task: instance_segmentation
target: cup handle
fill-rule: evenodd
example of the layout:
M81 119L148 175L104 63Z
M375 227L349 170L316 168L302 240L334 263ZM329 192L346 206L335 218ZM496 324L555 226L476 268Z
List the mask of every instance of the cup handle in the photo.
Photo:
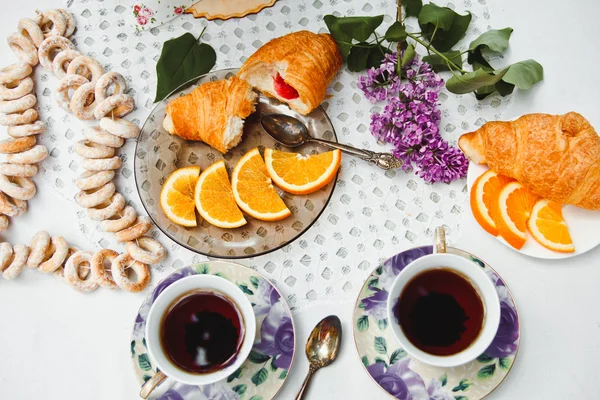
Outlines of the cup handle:
M435 231L435 241L433 250L434 254L441 253L446 253L446 246L447 248L445 230L443 226L438 226Z
M161 371L159 371L143 385L139 395L143 399L147 399L151 393L158 386L168 377Z

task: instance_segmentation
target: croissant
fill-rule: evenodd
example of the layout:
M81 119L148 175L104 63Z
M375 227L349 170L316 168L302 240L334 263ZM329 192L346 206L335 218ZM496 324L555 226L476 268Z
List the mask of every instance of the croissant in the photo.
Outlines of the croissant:
M578 113L571 112L564 115L530 114L509 122L489 122L476 131L462 135L459 140L459 146L472 161L479 164L487 164L494 172L514 178L530 190L541 197L564 204L570 204L587 209L600 210L600 138L588 121Z
M242 139L244 119L254 112L257 95L249 84L235 76L230 79L204 83L196 88L190 93L170 101L166 109L166 116L163 122L164 128L170 133L181 137L187 140L203 141L210 146L223 153L236 146Z
M238 76L247 81L255 88L264 94L274 97L287 104L294 110L302 114L308 114L320 104L325 98L327 88L342 65L342 57L335 41L329 34L317 34L307 31L299 31L269 41L248 58L239 71Z

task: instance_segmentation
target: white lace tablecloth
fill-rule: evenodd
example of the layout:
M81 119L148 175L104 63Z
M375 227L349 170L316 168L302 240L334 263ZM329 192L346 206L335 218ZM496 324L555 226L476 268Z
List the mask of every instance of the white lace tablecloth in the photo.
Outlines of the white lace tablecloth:
M465 180L447 184L426 185L420 178L400 170L387 172L348 156L343 159L339 182L329 205L316 224L298 240L271 254L240 261L271 279L285 295L292 308L297 309L321 302L343 302L355 298L362 282L379 262L407 248L430 243L435 226L446 225L449 242L457 240L461 226L461 215L467 208L467 193ZM395 1L383 0L372 2L341 0L290 1L280 0L271 8L245 18L211 22L185 15L159 27L138 34L132 26L131 2L110 0L68 0L67 7L76 17L78 29L73 39L79 51L97 58L107 70L117 70L126 77L138 108L129 118L141 124L152 110L156 83L155 65L163 42L189 31L197 36L206 27L203 39L214 47L217 53L216 69L239 67L250 54L272 38L303 29L319 32L327 31L322 17L331 13L342 16L385 14L386 27L395 19ZM44 162L43 177L35 182L52 186L77 212L80 230L94 248L107 247L120 248L111 235L102 232L97 223L88 219L85 211L77 206L73 198L77 191L72 180L81 173L73 145L82 138L83 123L59 108L55 101L56 79L38 67L36 71L41 117L50 127L41 140L50 149L50 157ZM386 150L369 133L370 113L379 106L372 105L356 87L357 75L342 69L328 91L333 96L323 104L333 122L339 141L379 151ZM499 119L510 103L510 98L495 97L478 103L472 95L456 96L444 90L440 96L443 117L441 127L442 134L454 144L461 133L474 129L488 120ZM156 230L152 234L168 247L170 257L155 267L154 281L180 267L206 259L177 245ZM136 191L133 172L134 141L129 141L120 152L124 167L118 173L117 186L139 213L143 211ZM460 48L465 49L470 41L488 28L489 12L484 0L466 1L442 4L462 12L468 8L473 14L473 23Z

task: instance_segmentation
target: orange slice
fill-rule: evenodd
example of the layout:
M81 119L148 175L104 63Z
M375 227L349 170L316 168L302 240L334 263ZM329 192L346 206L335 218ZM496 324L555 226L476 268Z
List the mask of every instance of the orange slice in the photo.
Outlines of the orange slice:
M160 206L167 217L176 224L187 227L193 227L197 226L195 211L194 196L195 187L199 177L200 172L200 168L196 166L191 166L176 170L169 176L163 185L160 197Z
M514 180L513 179L496 173L488 169L485 173L478 177L472 187L470 195L470 203L472 212L476 220L484 230L496 237L498 234L498 230L491 212L491 203L497 198L499 191L507 184Z
M499 234L512 246L517 249L521 249L526 241L527 237L526 233L527 221L530 217L533 208L538 199L536 195L530 192L522 185L515 181L507 184L499 191L497 200L492 203L492 214L496 223Z
M568 227L562 215L562 205L558 203L545 199L537 202L534 206L529 220L527 225L533 237L543 246L554 251L566 253L571 253L575 251Z
M247 223L234 198L232 189L224 161L220 161L213 164L200 175L195 188L195 204L199 214L208 222L213 225L222 228L236 228L244 225Z
M292 214L278 194L269 175L265 164L257 148L255 148L243 156L239 161L235 167L232 176L232 184L234 197L239 207L248 214L257 219L267 221L275 221L283 219Z
M335 177L340 165L341 159L341 151L337 150L311 155L304 155L296 153L278 151L266 148L264 154L266 167L270 176L277 186L289 193L296 194L307 194L315 192L325 186Z

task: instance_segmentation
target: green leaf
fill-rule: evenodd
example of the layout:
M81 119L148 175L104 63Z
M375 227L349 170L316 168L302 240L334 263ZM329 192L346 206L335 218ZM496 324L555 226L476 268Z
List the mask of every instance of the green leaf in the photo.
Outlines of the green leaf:
M364 71L367 67L370 54L371 50L369 47L352 47L348 56L347 61L348 69L352 72L359 72ZM363 43L360 44L366 46L369 44Z
M370 16L342 17L338 17L331 15L327 15L323 18L332 35L336 40L341 39L346 42L349 42L348 38L362 42L367 41L383 21L384 17L383 15L368 17Z
M257 395L255 395L253 396L248 400L263 400L263 397Z
M200 264L194 266L194 269L197 274L209 274L209 268L208 264Z
M454 399L457 400L467 400L469 399L465 396L455 396Z
M378 67L382 64L385 54L390 53L387 49L379 45L374 45L370 50L368 59L367 64L367 68Z
M449 51L459 40L463 38L471 21L472 16L469 12L465 15L461 15L446 7L440 7L432 3L424 5L418 17L420 27L424 35L429 39L431 44L438 50L442 52Z
M408 17L417 17L419 14L423 6L422 1L423 0L403 0L402 5L404 6L407 18Z
M476 39L470 43L469 50L472 51L476 50L480 51L485 48L486 48L493 52L497 53L501 53L505 51L509 46L509 42L513 29L511 28L505 28L498 30L490 30L482 34Z
M250 354L249 354L248 358L252 363L259 364L265 363L267 361L271 358L270 356L251 350Z
M530 59L528 60L519 62L509 66L507 71L502 79L503 81L514 85L521 90L528 90L536 83L543 80L543 68L537 61Z
M259 278L255 276L251 276L250 279L250 281L252 285L254 288L258 288L260 282L260 278Z
M239 284L238 287L246 294L250 295L254 295L254 292L248 288L249 287L245 284Z
M483 367L478 371L477 376L478 379L488 379L493 376L496 368L496 364L490 364L488 365Z
M484 262L477 258L473 256L470 256L471 260L476 263L482 268L485 268L485 266Z
M144 383L145 383L153 377L149 375L144 375L143 378Z
M376 270L375 272L379 275L381 275L383 272L383 265L380 265Z
M362 362L365 367L369 366L369 364L368 357L366 355L361 358L361 360Z
M400 66L403 67L405 66L413 60L416 54L415 48L412 44L408 44L402 55Z
M488 363L490 362L495 359L489 356L485 353L482 353L476 360L481 363Z
M369 319L368 315L364 315L360 317L359 317L357 321L357 327L360 332L362 332L368 329L369 327Z
M227 378L227 382L229 383L236 379L240 378L242 376L243 372L243 368L241 367L235 371Z
M366 306L362 301L362 299L358 306L359 309L365 309L366 307Z
M200 38L196 39L192 34L188 32L177 38L172 39L165 42L162 49L161 54L156 66L157 80L157 86L155 102L162 100L181 85L192 79L207 73L212 69L216 61L216 54L213 48L209 45L205 43L200 43Z
M277 356L273 356L273 357L270 364L271 371L275 372L278 368L275 364L274 364L277 358Z
M442 386L445 386L447 383L447 373L444 373L439 379L441 383Z
M373 287L377 287L379 282L379 278L374 278L370 280L367 285L369 288Z
M389 366L387 362L383 359L379 357L376 357L375 360L376 363L379 363L384 365L386 369L390 367Z
M240 396L244 396L242 395L246 392L247 386L246 384L242 384L232 387L232 390L238 394Z
M262 368L256 372L251 378L251 381L255 384L253 385L258 386L266 381L268 377L268 372L266 368Z
M471 383L469 383L467 379L462 379L457 386L456 386L451 390L454 392L462 391L466 391L471 385Z
M403 349L399 348L400 349L395 350L390 357L390 364L393 364L405 357L407 356L407 354Z
M450 92L458 94L464 94L475 91L485 86L493 85L502 79L507 69L499 71L488 72L482 69L478 69L478 70L461 75L454 75L447 81L446 86Z
M287 376L288 372L289 371L286 370L282 371L282 372L279 377L279 379L285 379Z
M387 354L387 343L385 338L381 337L375 337L374 342L374 347L378 354Z
M138 364L141 370L142 369L143 371L147 371L151 370L152 367L147 354L142 354L138 356Z
M135 356L135 341L132 341L130 345L132 358Z
M388 324L388 320L386 319L382 319L377 321L377 324L380 330L383 331L387 328Z
M446 71L451 70L446 60L438 54L433 53L423 57L423 61L431 65L436 72ZM442 55L448 59L453 63L460 68L462 68L463 62L461 52L457 50L452 50L447 52L443 52Z
M147 346L146 339L144 338L142 338L142 343L145 348L147 348Z
M404 26L401 21L396 21L389 27L385 34L385 39L389 42L403 42L407 39L407 34Z
M507 370L510 368L511 364L511 359L507 358L500 358L498 364L501 369Z

